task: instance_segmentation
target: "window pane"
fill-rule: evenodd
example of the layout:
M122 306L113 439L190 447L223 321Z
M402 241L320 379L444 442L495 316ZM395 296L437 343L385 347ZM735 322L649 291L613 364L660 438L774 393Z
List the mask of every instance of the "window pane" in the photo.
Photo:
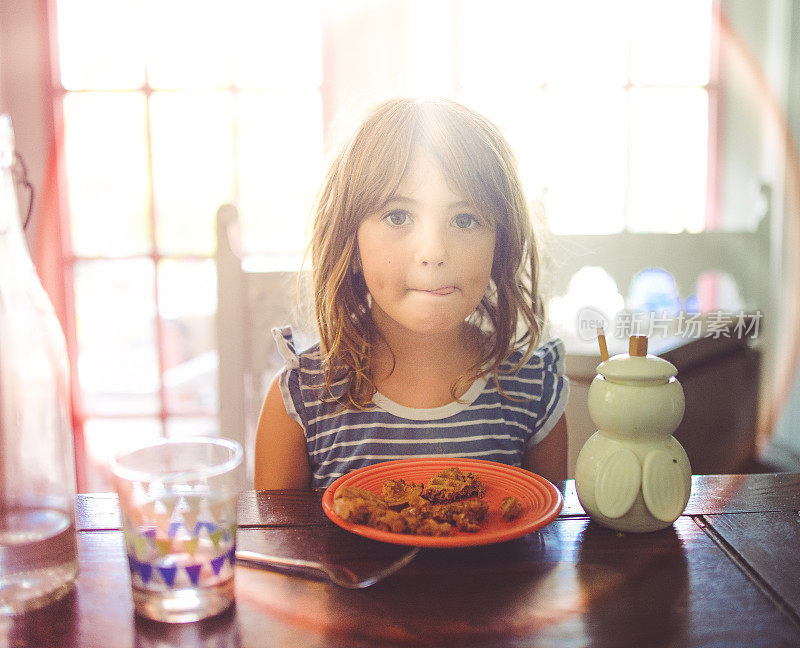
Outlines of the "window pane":
M59 63L63 87L69 90L88 89L131 89L141 87L144 83L144 62L142 8L140 0L59 0L57 5Z
M565 92L551 91L547 93L548 109L544 124L548 124L546 144L540 153L548 168L544 197L550 227L554 232L562 234L598 234L620 232L624 227L624 207L627 164L626 141L626 102L624 90L611 91Z
M299 254L303 251L307 220L322 179L322 111L320 95L317 91L297 92L290 93L270 92L242 92L238 101L239 196L242 218L242 240L248 252L267 252L280 255Z
M702 231L705 223L708 135L707 117L708 105L706 91L698 89L639 89L631 92L631 142L630 219L628 226L631 231L678 232L685 230L691 232Z
M151 246L149 211L149 185L145 105L144 94L122 92L118 93L69 93L64 97L65 152L73 252L80 256L111 256L149 253Z
M454 82L455 30L452 4L447 2L431 2L427 0L413 0L405 3L405 44L402 55L404 59L401 63L405 69L401 85L403 94L425 95L445 94L453 90Z
M627 79L628 56L629 0L605 0L601 2L594 0L563 0L558 2L546 1L546 13L543 17L545 22L539 47L540 55L547 66L546 82L555 85L567 84L596 85L623 85Z
M147 69L149 84L156 89L185 88L212 88L228 86L232 81L233 61L231 14L225 3L209 2L199 2L195 0L145 0L145 14L148 27Z
M85 492L105 492L114 490L108 466L109 461L115 454L128 448L155 440L162 436L162 425L160 420L155 418L113 419L96 419L88 418L84 425L84 437L87 453L87 471Z
M214 261L164 260L158 266L159 308L163 321L163 378L167 411L175 413L196 413L201 412L216 413L218 408L216 334L214 326L217 302L216 297L216 270Z
M251 88L281 88L299 86L318 88L322 81L322 15L323 9L321 0L305 0L294 2L265 2L261 0L241 0L232 13L235 38L234 48L237 86Z
M624 89L572 91L564 89L543 91L518 89L513 93L498 94L485 89L472 87L465 90L459 97L466 104L480 111L499 126L515 151L528 200L538 199L544 202L550 227L555 232L563 234L620 232L624 227L624 207L627 166L626 99Z
M632 2L631 77L635 84L705 85L709 81L711 24L712 17L711 0L673 0L669 2Z
M78 374L85 411L89 414L154 414L160 410L158 394L159 373L155 329L154 269L152 261L147 259L110 261L80 261L75 264L75 292L78 347Z
M460 82L465 86L477 84L494 86L501 85L579 83L583 85L602 83L621 85L626 81L627 65L628 0L597 2L590 0L520 2L509 0L492 3L490 12L482 0L461 0L458 4L459 35L458 72Z
M151 115L154 197L157 222L157 244L160 252L167 254L212 254L215 248L214 216L219 204L233 200L233 125L232 96L226 92L158 92L151 97Z
M514 87L520 84L540 84L545 82L548 73L547 60L541 45L547 26L544 19L544 9L541 2L519 2L507 0L492 3L492 10L487 12L484 0L460 0L457 5L458 17L458 80L465 87L479 85L495 86L500 85ZM508 63L525 61L525 71L522 75L518 66Z

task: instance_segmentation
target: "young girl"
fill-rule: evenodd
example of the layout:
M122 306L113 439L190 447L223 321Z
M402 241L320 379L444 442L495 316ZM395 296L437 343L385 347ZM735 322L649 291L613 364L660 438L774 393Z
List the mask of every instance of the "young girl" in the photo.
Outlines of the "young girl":
M316 210L311 247L315 308L320 343L301 353L295 349L289 328L272 330L287 365L270 386L261 412L256 440L255 487L261 489L325 487L342 474L377 462L414 456L472 457L523 466L551 480L566 479L566 423L563 415L568 396L563 344L557 339L537 349L544 322L544 307L539 290L539 253L513 155L503 136L487 119L457 103L443 99L420 101L406 98L387 101L372 112L336 158L328 174Z

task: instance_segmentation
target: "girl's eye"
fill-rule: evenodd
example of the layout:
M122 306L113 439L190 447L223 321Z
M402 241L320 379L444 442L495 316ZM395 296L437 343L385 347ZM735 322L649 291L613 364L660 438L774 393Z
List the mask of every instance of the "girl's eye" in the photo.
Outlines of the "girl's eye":
M397 226L401 226L406 224L409 219L409 216L407 212L398 210L389 213L384 216L384 219L388 221L392 225Z
M460 214L455 217L454 222L455 226L460 229L469 229L474 228L480 225L480 223L476 217L471 214L466 213Z

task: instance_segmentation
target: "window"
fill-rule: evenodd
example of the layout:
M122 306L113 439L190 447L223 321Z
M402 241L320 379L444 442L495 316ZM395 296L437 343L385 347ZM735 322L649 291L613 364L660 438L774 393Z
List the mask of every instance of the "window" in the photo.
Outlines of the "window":
M712 0L683 0L673 3L557 1L484 3L479 0L326 3L321 0L303 2L156 0L53 0L57 22L57 113L63 122L64 197L69 225L68 289L74 298L75 335L68 342L78 370L77 412L87 446L86 491L109 488L102 467L111 451L134 438L191 433L218 434L217 358L213 324L216 302L214 215L219 204L233 200L241 208L243 245L246 252L277 256L301 254L307 219L324 170L323 160L340 119L349 109L395 93L448 94L482 111L499 124L517 151L528 195L545 203L553 232L565 235L699 232L716 225L714 123L719 90L714 76Z
M65 186L61 187L68 208L70 259L76 335L69 347L77 358L79 391L75 403L87 450L85 491L109 488L103 465L111 452L128 442L161 435L217 433L216 343L213 324L216 302L214 215L220 203L235 201L242 211L244 235L252 249L271 254L301 253L306 215L318 185L322 157L321 48L322 3L318 2L278 3L241 0L233 3L144 0L58 0L57 5L59 83L55 91L64 134Z
M517 150L527 190L546 204L551 229L558 234L608 234L625 230L659 232L701 231L706 225L706 198L709 107L717 90L709 78L712 35L711 3L690 0L665 4L616 0L609 2L562 2L500 3L489 13L482 2L459 3L459 76L466 101L497 117ZM680 34L680 47L675 47L676 34Z

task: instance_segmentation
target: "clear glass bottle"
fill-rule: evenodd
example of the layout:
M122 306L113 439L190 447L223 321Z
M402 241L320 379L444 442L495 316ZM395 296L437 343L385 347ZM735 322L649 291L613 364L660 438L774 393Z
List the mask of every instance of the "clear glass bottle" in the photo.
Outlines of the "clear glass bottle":
M0 614L17 614L41 607L65 595L72 587L78 571L74 508L76 487L73 441L70 412L69 369L64 336L52 306L38 278L24 238L12 172L15 159L13 130L8 115L0 115Z

